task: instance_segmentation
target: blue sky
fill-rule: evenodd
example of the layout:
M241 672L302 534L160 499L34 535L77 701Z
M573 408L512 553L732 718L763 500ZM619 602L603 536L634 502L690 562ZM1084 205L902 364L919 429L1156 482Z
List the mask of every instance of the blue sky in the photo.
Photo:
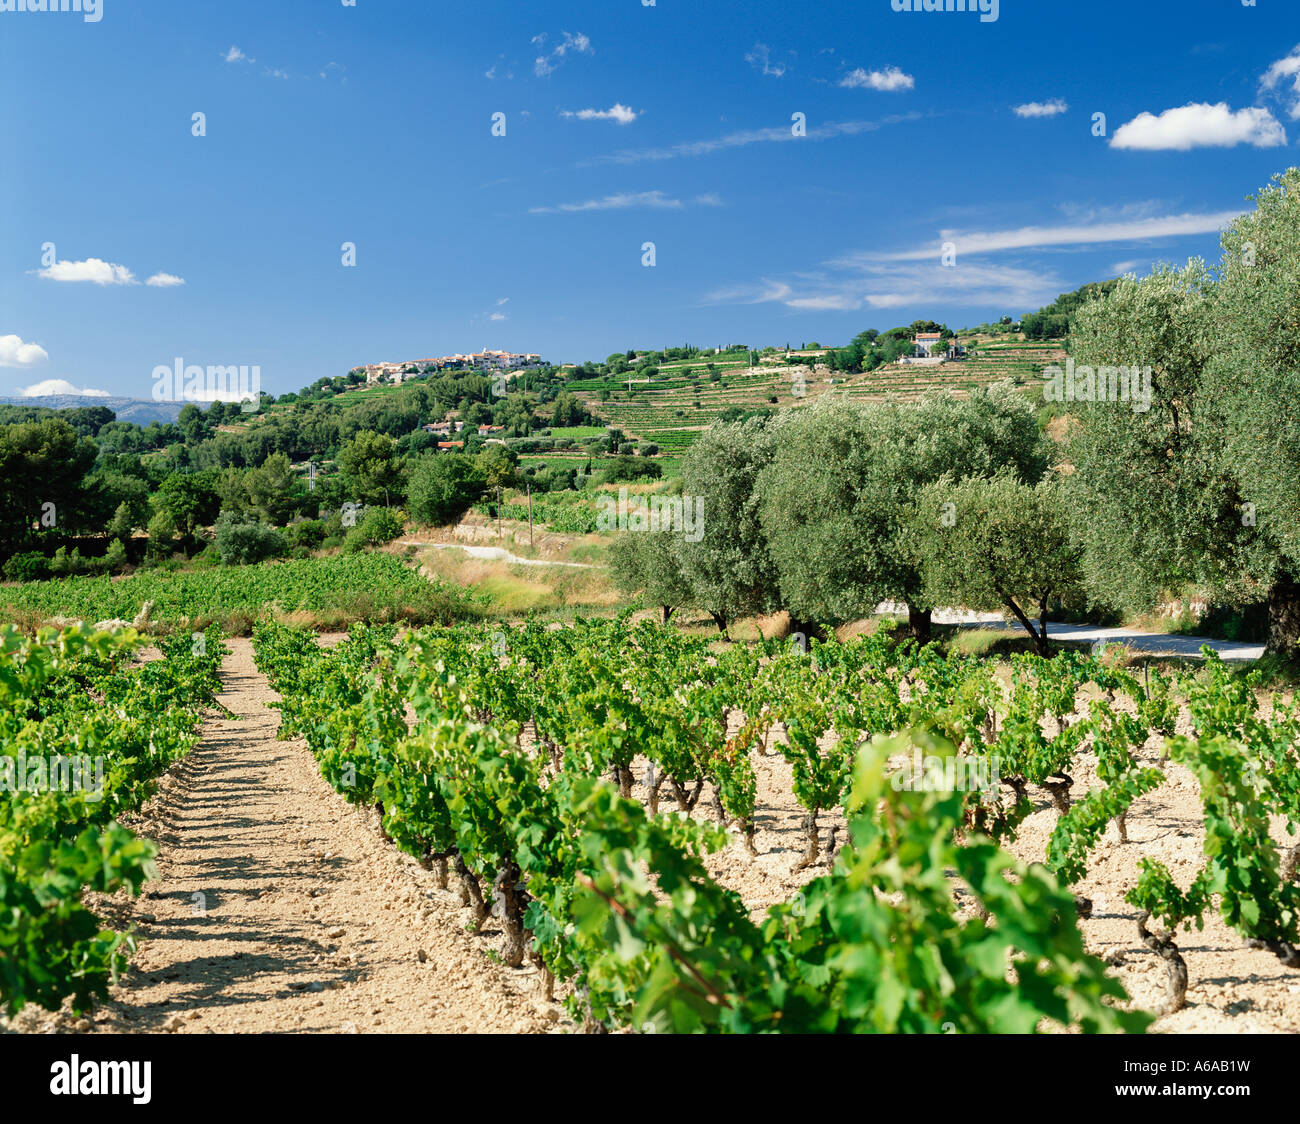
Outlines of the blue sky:
M0 0L0 136L5 204L0 229L0 396L52 382L147 398L160 363L260 365L264 389L278 395L360 364L490 348L538 352L557 362L597 359L630 346L832 343L927 316L957 327L1032 310L1082 283L1197 255L1217 259L1218 229L1272 174L1300 161L1300 14L1294 2L1001 0L996 21L965 12L894 12L893 0L721 3L681 0L526 3L485 0L225 0L103 0L98 22L77 13L6 11L23 0ZM356 267L342 266L342 243L356 244ZM206 114L206 137L191 135L195 112ZM1106 113L1106 137L1093 136L1093 114ZM940 264L945 240L956 248L955 267ZM505 113L505 136L492 136L493 113ZM656 265L643 267L643 243L654 242ZM794 137L793 114L805 114L807 136Z

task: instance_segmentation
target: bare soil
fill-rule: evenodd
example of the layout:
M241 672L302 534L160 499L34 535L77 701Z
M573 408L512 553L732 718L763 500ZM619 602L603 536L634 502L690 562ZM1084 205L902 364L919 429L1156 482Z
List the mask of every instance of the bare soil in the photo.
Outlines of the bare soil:
M163 781L160 792L132 827L160 843L159 875L138 901L121 895L98 903L112 925L135 924L144 943L110 1001L86 1020L28 1010L11 1027L28 1031L175 1032L542 1032L574 1029L558 1004L541 1000L536 971L504 969L495 958L502 936L491 927L471 936L458 894L435 889L433 875L380 838L374 813L349 806L327 786L303 741L277 741L276 695L255 667L250 642L236 639L224 666L222 704L235 715L210 717L200 746ZM1089 949L1106 960L1141 1009L1159 1010L1168 995L1165 966L1138 938L1135 910L1123 901L1143 856L1159 857L1185 887L1201 864L1204 835L1197 782L1185 769L1167 764L1168 782L1131 809L1126 844L1111 826L1077 891L1093 901L1093 916L1080 922ZM1157 1021L1155 1032L1300 1032L1300 973L1288 970L1268 951L1251 949L1215 917L1202 930L1176 936L1190 974L1186 1007ZM706 862L713 876L739 893L756 916L827 870L829 831L845 842L842 815L821 814L822 860L801 870L805 838L789 766L779 752L779 733L754 757L758 783L756 858L737 840ZM1057 814L1046 792L1031 791L1038 804L1010 849L1025 861L1042 861ZM1085 751L1075 774L1074 800L1096 784L1095 759ZM634 795L645 800L648 761L637 759ZM713 817L712 791L706 789L693 815ZM1159 762L1160 746L1154 738L1141 754L1144 765ZM662 812L675 807L666 785L660 795ZM1276 825L1278 843L1290 842Z
M254 664L251 642L236 638L222 669L222 702L234 715L209 718L200 745L176 768L132 829L159 842L158 876L134 902L122 895L97 903L114 927L135 926L143 944L105 1005L86 1020L27 1009L14 1021L13 1029L35 1031L227 1033L274 1032L544 1032L560 1020L560 1005L533 1001L536 972L506 970L485 956L497 936L490 929L478 937L466 932L458 897L434 888L433 876L380 838L374 813L350 806L326 784L304 742L276 740L279 714L267 706L278 698Z

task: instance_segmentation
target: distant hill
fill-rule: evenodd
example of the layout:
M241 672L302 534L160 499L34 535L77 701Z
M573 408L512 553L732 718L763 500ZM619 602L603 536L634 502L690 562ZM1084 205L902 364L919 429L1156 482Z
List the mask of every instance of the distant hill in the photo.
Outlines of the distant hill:
M105 407L113 411L118 421L147 426L155 421L162 423L175 423L184 403L155 401L115 396L89 396L65 394L59 395L31 397L0 397L0 403L57 410L84 407Z
M887 364L870 372L840 373L774 365L720 367L718 381L710 380L706 366L713 356L662 367L653 382L633 381L630 395L627 382L615 378L582 380L572 388L586 407L629 436L658 444L664 453L681 454L697 440L702 430L721 417L754 410L804 406L826 392L861 400L916 400L929 391L946 390L960 394L1006 379L1029 392L1040 393L1041 371L1049 364L1063 362L1067 354L1061 341L1031 341L999 336L990 339L963 337L968 343L968 358L935 366ZM599 398L602 389L610 394L606 401Z

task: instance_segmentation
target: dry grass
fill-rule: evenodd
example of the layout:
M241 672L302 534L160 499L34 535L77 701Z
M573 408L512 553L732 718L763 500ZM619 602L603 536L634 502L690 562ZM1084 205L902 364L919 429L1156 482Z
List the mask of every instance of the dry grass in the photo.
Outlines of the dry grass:
M582 610L603 614L615 611L624 603L604 570L525 566L513 563L473 558L457 550L427 550L420 553L420 559L426 572L490 598L489 615L506 617L532 612L558 612ZM514 549L509 543L502 543L506 550Z

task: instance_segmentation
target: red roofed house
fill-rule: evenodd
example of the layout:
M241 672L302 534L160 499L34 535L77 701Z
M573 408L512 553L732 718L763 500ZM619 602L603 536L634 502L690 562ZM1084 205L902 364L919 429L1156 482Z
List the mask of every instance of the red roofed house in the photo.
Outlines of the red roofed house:
M915 358L941 358L944 350L940 347L941 341L941 335L937 332L932 333L920 333L915 337L914 342L916 349Z

